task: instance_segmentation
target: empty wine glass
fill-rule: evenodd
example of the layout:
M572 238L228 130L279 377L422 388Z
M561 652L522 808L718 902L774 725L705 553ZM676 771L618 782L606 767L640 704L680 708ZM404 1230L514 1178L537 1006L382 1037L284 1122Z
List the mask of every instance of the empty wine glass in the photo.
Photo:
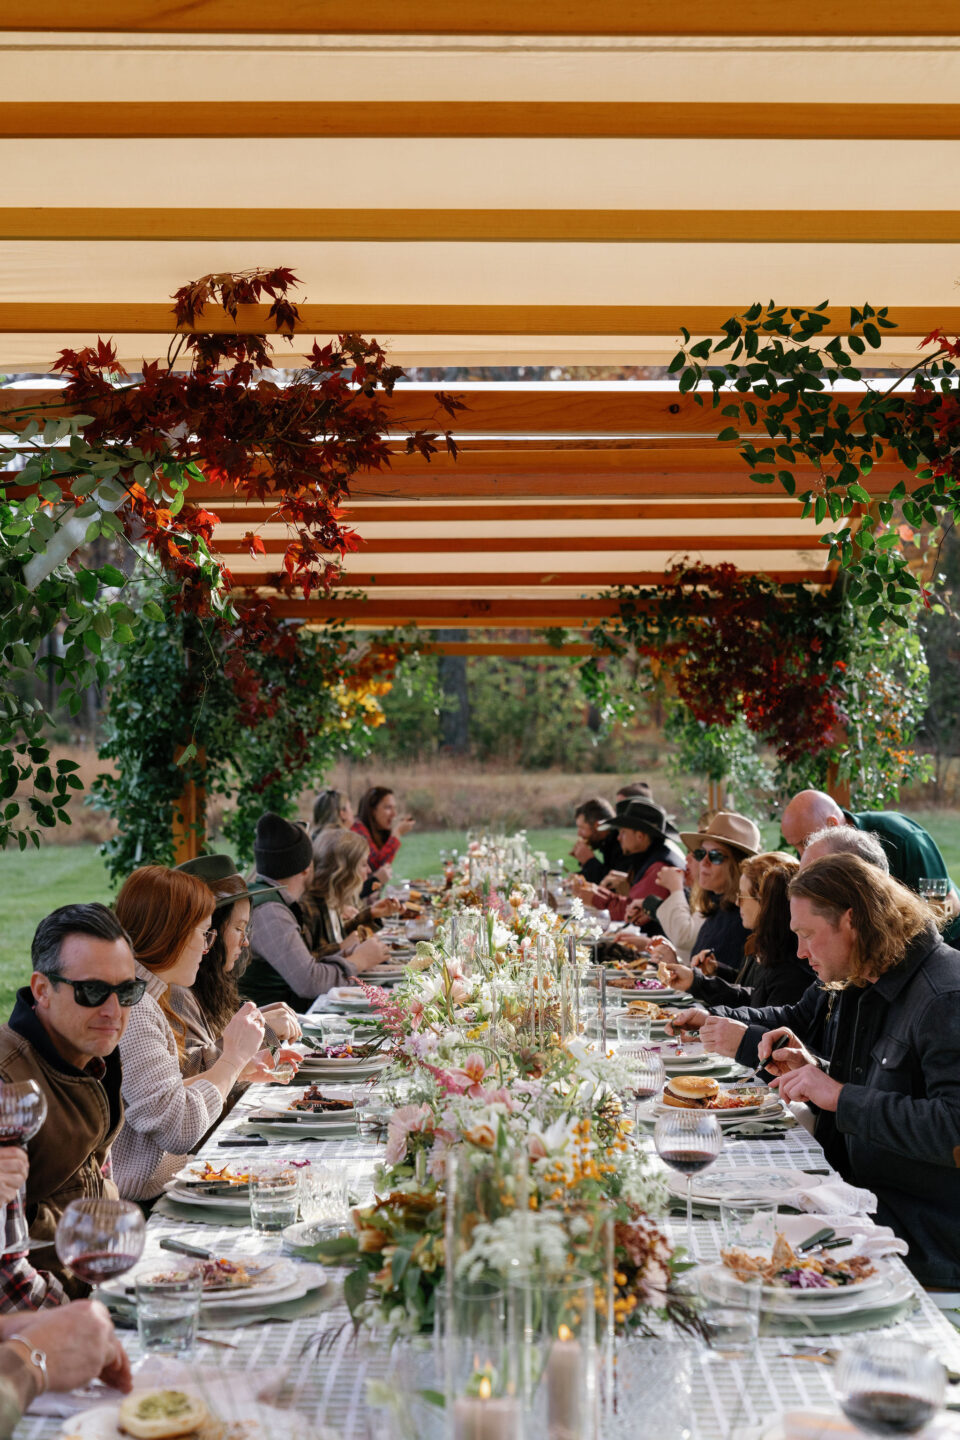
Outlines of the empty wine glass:
M687 1248L693 1257L692 1190L692 1177L708 1166L719 1156L723 1142L722 1132L716 1116L705 1111L677 1109L661 1115L656 1123L654 1133L655 1146L660 1157L666 1164L686 1177Z
M47 1116L47 1100L39 1086L32 1080L0 1084L0 1146L18 1145L26 1149L27 1142L38 1133ZM5 1208L4 1241L4 1255L25 1250L30 1237L25 1210L25 1184Z
M890 1339L872 1336L843 1349L837 1366L835 1380L836 1394L845 1415L857 1426L869 1433L883 1436L912 1435L922 1430L942 1406L945 1392L945 1374L943 1366L933 1353L923 1345L900 1338Z
M134 1202L104 1198L85 1198L71 1201L63 1212L55 1234L55 1248L60 1261L84 1282L92 1286L130 1270L142 1256L145 1239L145 1222L142 1210Z

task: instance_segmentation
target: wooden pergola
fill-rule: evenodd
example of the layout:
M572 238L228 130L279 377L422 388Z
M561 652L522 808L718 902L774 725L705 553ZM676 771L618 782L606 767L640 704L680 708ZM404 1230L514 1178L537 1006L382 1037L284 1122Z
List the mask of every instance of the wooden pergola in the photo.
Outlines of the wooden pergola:
M213 271L289 264L305 282L304 330L276 363L295 366L317 338L348 329L377 337L404 367L662 367L676 351L679 327L705 335L756 299L811 305L830 297L831 331L845 327L849 305L886 304L900 329L884 337L877 365L910 365L929 330L960 331L960 8L946 14L887 0L810 0L794 35L792 13L751 0L679 0L669 7L636 0L416 0L347 5L340 0L99 1L5 2L0 35L0 138L8 180L0 213L0 372L43 372L59 349L112 335L128 368L166 351L174 325L169 296L184 280ZM718 419L663 382L431 383L398 388L393 466L354 485L348 516L364 543L345 563L340 588L366 597L275 601L279 613L319 622L334 614L363 629L413 622L428 628L577 628L613 612L602 592L619 583L650 583L682 555L817 584L830 578L817 527L777 490L755 486L734 446L717 444ZM217 541L243 589L262 591L286 538L269 511L204 487L203 501L222 516ZM446 423L433 395L440 387L466 404L454 425L461 458L405 456L403 428ZM258 528L267 554L251 560L241 537ZM264 323L254 308L235 322L246 331Z

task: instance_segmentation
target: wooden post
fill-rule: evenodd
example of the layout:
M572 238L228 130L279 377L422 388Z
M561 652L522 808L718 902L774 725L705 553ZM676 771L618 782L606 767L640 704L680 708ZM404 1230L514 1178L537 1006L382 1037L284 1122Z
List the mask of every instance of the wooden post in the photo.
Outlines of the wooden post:
M172 807L172 828L175 865L197 857L201 853L205 838L205 818L206 792L202 780L185 779L183 791ZM200 747L193 763L202 773L205 766L205 751ZM187 746L180 745L175 750L175 762L179 760Z
M851 804L851 785L849 779L843 780L838 779L838 766L836 761L828 762L826 785L827 793L843 808L849 809Z

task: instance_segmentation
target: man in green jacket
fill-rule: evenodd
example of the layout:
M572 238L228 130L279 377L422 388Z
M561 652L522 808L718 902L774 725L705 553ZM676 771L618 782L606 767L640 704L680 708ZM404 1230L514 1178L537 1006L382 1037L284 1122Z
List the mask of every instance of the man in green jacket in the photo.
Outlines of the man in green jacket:
M891 875L917 894L922 876L950 880L950 893L947 903L951 920L944 932L944 941L955 946L960 940L960 898L936 842L924 828L906 815L890 811L873 811L853 813L842 808L831 796L817 790L803 790L793 797L784 810L781 821L783 839L802 855L809 836L820 829L847 825L876 835L887 855Z

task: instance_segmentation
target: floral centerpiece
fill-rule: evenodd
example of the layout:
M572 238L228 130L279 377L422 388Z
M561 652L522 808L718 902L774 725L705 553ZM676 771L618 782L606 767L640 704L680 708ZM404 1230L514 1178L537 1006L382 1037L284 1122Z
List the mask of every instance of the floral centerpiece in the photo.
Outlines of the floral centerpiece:
M375 1183L375 1201L352 1212L353 1231L314 1247L315 1258L346 1267L345 1300L355 1323L407 1336L431 1327L450 1258L446 1187L453 1159L460 1177L493 1162L503 1178L494 1200L476 1200L455 1266L457 1276L497 1275L505 1281L518 1265L550 1263L552 1269L592 1274L608 1296L621 1330L641 1330L657 1317L690 1324L692 1316L673 1285L685 1263L656 1223L668 1200L664 1181L635 1144L621 1098L631 1089L628 1064L585 1045L560 1004L564 968L572 969L564 921L520 885L482 912L461 909L448 919L436 944L421 943L402 983L392 994L363 985L393 1063L385 1078L396 1104ZM612 1256L596 1239L604 1225L612 1239Z

